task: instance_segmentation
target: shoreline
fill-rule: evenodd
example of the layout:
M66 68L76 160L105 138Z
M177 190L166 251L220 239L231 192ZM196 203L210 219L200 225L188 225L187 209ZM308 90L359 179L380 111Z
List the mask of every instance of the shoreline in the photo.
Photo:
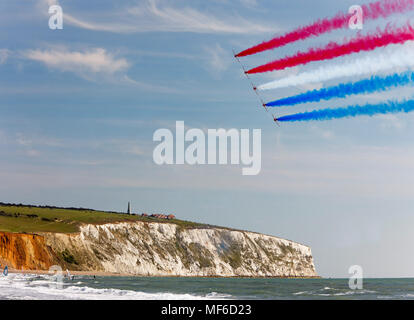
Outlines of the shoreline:
M72 276L87 276L110 277L125 277L158 278L207 278L230 279L323 279L319 276L299 277L289 277L267 276L260 276L256 277L248 276L220 276L216 275L208 276L188 276L166 275L151 275L153 276L145 275L129 274L119 273L115 273L100 271L82 271L68 270ZM49 275L54 274L46 270L21 270L17 269L9 268L9 273L22 274L34 274ZM66 270L62 270L62 274L66 275Z

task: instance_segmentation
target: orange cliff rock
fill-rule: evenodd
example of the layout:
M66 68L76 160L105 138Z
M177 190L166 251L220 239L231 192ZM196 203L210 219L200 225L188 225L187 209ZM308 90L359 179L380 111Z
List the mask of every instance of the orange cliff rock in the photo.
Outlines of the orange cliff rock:
M5 232L0 232L0 259L2 264L6 264L10 267L17 269L36 270L47 270L54 264L55 258L51 250L45 243L44 235L13 233Z

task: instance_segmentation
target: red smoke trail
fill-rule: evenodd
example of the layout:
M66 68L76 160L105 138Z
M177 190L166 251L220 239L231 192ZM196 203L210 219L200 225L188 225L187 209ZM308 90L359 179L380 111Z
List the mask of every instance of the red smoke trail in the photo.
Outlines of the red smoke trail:
M301 27L283 35L257 45L243 51L235 55L238 57L247 56L268 50L277 48L296 41L305 39L314 36L318 36L324 33L347 27L351 15L346 13L339 13L332 18L320 19L313 23L307 26ZM382 0L366 5L362 5L364 20L373 20L382 17L387 17L395 13L401 13L410 10L414 8L414 0Z
M312 48L306 52L298 52L296 55L273 61L245 72L249 74L267 72L277 70L282 70L286 68L309 63L308 62L325 60L362 51L369 51L392 44L396 44L403 43L408 40L414 40L414 28L408 24L404 27L393 30L388 26L385 28L384 32L378 31L374 34L371 34L364 36L359 35L355 38L343 44L331 42L326 46L322 48Z
M308 26L302 27L295 30L284 35L262 43L247 49L241 52L236 55L238 57L242 57L277 48L296 41L305 39L312 36L315 36L337 29L345 28L348 23L349 15L343 13L339 13L333 18L326 18L322 20L318 20L314 23Z

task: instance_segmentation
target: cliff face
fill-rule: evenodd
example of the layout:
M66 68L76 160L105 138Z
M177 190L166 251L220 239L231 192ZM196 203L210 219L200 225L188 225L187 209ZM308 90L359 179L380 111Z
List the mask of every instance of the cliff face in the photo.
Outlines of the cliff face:
M255 233L215 228L184 229L172 223L158 223L131 222L101 225L88 225L82 226L78 234L60 234L56 233L44 234L40 241L44 241L44 251L49 253L49 257L54 257L54 264L58 264L65 268L76 270L102 271L147 276L248 276L312 277L316 275L310 248L287 240Z
M32 270L40 269L47 270L54 262L56 260L52 252L45 243L45 237L38 235L22 234L14 233L0 232L0 259L3 264L7 264L16 269L21 269L22 267L26 269L34 269Z

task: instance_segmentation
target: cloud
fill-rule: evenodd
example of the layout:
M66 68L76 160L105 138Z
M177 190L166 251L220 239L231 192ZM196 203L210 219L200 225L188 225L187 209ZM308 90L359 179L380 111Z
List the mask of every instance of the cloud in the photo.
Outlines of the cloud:
M84 148L91 148L97 151L101 151L107 154L115 154L120 155L120 154L136 156L145 156L149 157L152 156L152 152L144 143L140 143L134 140L130 139L110 139L108 140L97 140L85 141L81 146ZM70 142L75 145L77 141Z
M0 49L0 64L1 64L5 63L8 58L10 54L10 50L6 49Z
M36 157L40 155L40 152L36 150L32 149L30 149L26 151L26 155L30 156L31 157Z
M277 32L276 28L272 27L267 24L262 24L250 21L237 15L222 15L219 17L211 13L202 12L196 9L188 7L176 7L164 5L160 5L161 1L157 0L147 0L137 6L122 9L122 11L114 12L112 17L116 17L117 22L111 21L93 21L76 17L72 14L64 12L64 22L85 29L97 31L102 31L118 33L162 32L181 32L204 33L253 34L260 34L264 32ZM58 1L50 0L46 0L47 5L55 4Z
M30 150L38 149L47 150L50 152L57 149L59 153L65 149L67 150L76 148L79 149L92 149L96 151L101 151L110 154L114 153L119 154L118 153L136 155L152 155L151 150L147 150L144 144L139 145L136 140L128 139L102 139L98 140L90 139L79 140L65 139L60 139L52 137L39 135L28 135L18 131L15 138L12 142L16 142L18 146ZM0 130L0 138L2 137L2 133Z
M53 138L42 136L35 136L31 135L30 138L27 135L17 131L15 140L19 146L30 147L36 146L37 147L41 146L52 147L64 147L64 143L61 140Z
M119 81L126 84L131 85L144 90L154 92L171 93L175 93L179 94L180 93L184 93L184 92L178 89L172 88L174 87L169 87L160 85L152 84L146 82L134 80L127 75L123 75L123 76Z
M216 46L210 47L205 47L205 50L207 54L208 70L210 71L214 71L214 73L218 72L222 72L228 69L228 68L232 63L232 56L218 44L214 45Z
M385 130L394 129L398 130L402 130L406 128L407 124L406 119L394 114L385 114L383 115L378 115L377 118L381 120L380 127Z
M326 130L322 129L317 126L313 126L309 128L311 129L313 133L326 140L331 140L335 138L335 133L331 130Z
M103 73L112 74L127 69L129 65L125 58L117 59L111 54L107 53L105 49L101 48L90 49L82 52L78 51L70 51L64 48L58 48L60 49L38 50L40 49L32 50L28 50L23 54L27 59L42 62L49 67L63 71L67 71L83 73Z
M150 31L190 32L199 33L260 33L270 31L268 26L252 23L240 17L224 17L220 18L188 7L178 8L163 6L158 6L158 1L154 0L149 0L146 4L129 9L128 12L135 16L148 19L153 22L146 27L154 30Z
M22 56L26 59L44 63L47 67L65 72L73 72L87 80L96 81L106 80L115 84L119 84L131 86L147 91L169 93L182 93L181 91L171 87L149 83L132 79L126 74L126 70L130 67L130 63L125 58L117 58L112 54L101 48L95 48L82 51L71 51L65 47L54 47L54 48L43 50L38 49L32 50L27 50L22 52Z
M16 141L19 145L26 146L31 146L32 144L32 140L31 140L27 138L22 134L21 133L17 133Z
M33 149L33 144L34 144L32 140L26 137L21 133L17 133L16 136L16 140L17 144L21 146L23 149L26 155L31 157L35 157L40 155L40 152L34 148Z

